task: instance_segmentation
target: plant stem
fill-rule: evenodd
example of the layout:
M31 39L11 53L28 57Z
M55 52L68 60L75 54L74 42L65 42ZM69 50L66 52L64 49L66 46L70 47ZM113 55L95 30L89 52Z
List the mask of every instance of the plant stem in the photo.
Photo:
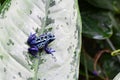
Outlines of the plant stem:
M38 77L37 76L39 64L40 59L36 58L35 61L34 65L35 63L34 68L34 73L35 71L34 76L33 80L37 80Z
M42 27L42 28L38 34L40 34L44 33L44 31L45 29L48 16L48 11L49 5L51 0L46 0L45 12L45 16L43 22L41 23L43 23L41 27Z
M111 39L106 39L107 42L113 51L116 51L116 49L110 40ZM120 59L118 55L117 57L120 62ZM118 52L119 52L119 51L118 50Z
M109 16L115 29L118 31L116 32L119 32L119 28L117 22L114 17L111 13L108 13ZM114 46L113 45L109 47L113 48L111 49L115 51L116 50ZM108 38L108 41L107 41L110 46L112 43ZM117 57L119 60L120 62L120 59L118 55ZM110 45L109 43L110 41Z
M48 15L48 11L49 5L51 0L47 0L46 2L45 11L45 15L44 19L42 23L43 23L41 27L41 29L38 33L38 35L40 35L44 33L46 25ZM35 59L34 71L35 71L33 80L38 80L38 76L37 76L39 65L40 59L38 58ZM40 57L42 55L37 55ZM41 54L40 52L39 54Z
M106 39L107 42L113 51L116 50L116 49L110 40L111 39Z
M87 67L87 63L85 53L84 56L84 63L86 76L86 80L89 80L88 71Z

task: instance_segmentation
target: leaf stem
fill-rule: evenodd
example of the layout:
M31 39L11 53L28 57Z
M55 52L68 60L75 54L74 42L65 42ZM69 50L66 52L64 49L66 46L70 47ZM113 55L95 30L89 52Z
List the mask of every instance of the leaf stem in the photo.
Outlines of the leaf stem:
M110 54L113 56L120 55L120 49L114 51Z
M107 42L113 51L116 50L116 49L110 40L111 39L106 39Z
M112 51L111 55L113 56L119 54L120 54L120 49L116 50L116 49L110 40L111 39L106 39L107 42L113 51ZM117 57L120 62L120 59L118 55Z
M48 11L49 5L51 0L46 0L45 13L45 15L44 19L42 23L43 23L41 27L41 29L38 33L38 35L43 34L45 30L47 18L48 16ZM34 67L34 71L35 71L33 80L38 80L38 76L37 76L39 65L39 63L41 59L39 58L36 58L35 60ZM38 57L42 56L40 55L38 55ZM41 54L40 52L39 54Z
M33 80L37 80L38 77L37 76L39 64L40 59L36 58L35 61L34 66L34 70L35 74L34 72L34 76Z
M86 80L89 80L88 71L88 69L87 66L88 68L87 64L86 57L84 53L84 64L85 68Z
M41 27L42 27L42 28L38 34L42 34L44 32L46 25L46 23L48 15L48 11L49 5L51 0L46 0L45 12L45 16L43 22L41 23L43 23Z

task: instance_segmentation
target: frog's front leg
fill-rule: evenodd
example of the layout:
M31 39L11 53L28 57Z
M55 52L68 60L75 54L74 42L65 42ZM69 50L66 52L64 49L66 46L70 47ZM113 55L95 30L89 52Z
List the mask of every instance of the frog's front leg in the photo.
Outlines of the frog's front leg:
M29 46L34 46L32 45L36 44L35 39L37 38L35 34L37 33L32 34L31 32L30 35L27 41L27 42Z
M47 44L44 48L44 51L45 49L46 53L51 54L56 51L51 48L50 47L49 49Z

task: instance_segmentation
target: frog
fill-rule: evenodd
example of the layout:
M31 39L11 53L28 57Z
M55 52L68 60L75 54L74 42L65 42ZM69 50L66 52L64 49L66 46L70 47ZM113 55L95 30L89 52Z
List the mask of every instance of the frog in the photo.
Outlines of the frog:
M31 33L28 38L27 43L30 47L29 49L28 47L28 51L32 56L36 57L39 51L41 52L43 49L47 54L51 54L56 51L51 48L48 48L48 44L49 44L55 40L55 35L53 33L49 32L46 33L42 34L38 36L37 37L35 32L34 34Z

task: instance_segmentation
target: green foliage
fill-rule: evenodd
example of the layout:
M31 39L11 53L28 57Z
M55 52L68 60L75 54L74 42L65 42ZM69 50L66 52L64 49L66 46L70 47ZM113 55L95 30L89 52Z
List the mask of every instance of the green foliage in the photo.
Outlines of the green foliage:
M79 4L80 6L81 15L82 19L82 26L83 24L82 31L83 37L82 50L82 54L84 54L85 55L81 55L81 62L80 73L80 77L86 78L84 79L87 80L101 80L108 79L112 80L117 74L120 70L119 65L120 67L120 57L118 56L111 56L111 52L117 52L114 50L120 49L120 4L119 6L120 0L108 0L110 1L104 0L80 0ZM95 68L96 67L97 76L94 74ZM87 65L87 69L86 67Z
M96 7L97 7L110 10L114 12L120 13L120 6L119 3L120 5L120 0L108 0L110 1L106 0L91 0L93 1L89 0L85 0L87 1L91 4L95 6Z
M83 29L83 33L85 37L86 36L90 38L97 39L104 39L109 38L112 34L112 27L111 29L112 25L111 27L112 23L111 25L111 20L108 15L108 12L97 11L95 14L94 11L89 12L91 11L84 12L86 11L82 12L81 16L82 14L83 27L84 25Z
M2 3L6 0L0 0L0 3Z
M0 0L0 5L2 5L3 4L5 0Z

